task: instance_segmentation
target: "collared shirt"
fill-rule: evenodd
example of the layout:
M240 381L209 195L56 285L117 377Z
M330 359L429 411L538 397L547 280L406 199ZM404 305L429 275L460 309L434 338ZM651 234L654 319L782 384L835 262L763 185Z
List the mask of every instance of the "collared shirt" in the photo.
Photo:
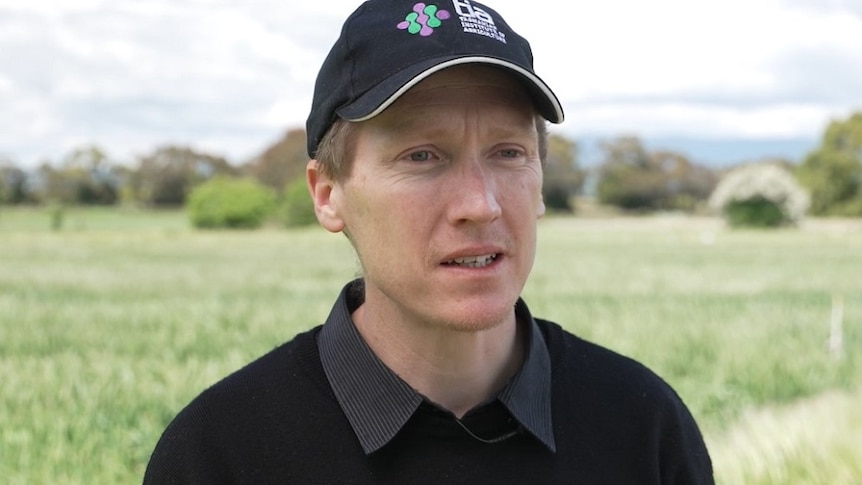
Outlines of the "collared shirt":
M366 454L371 454L392 440L426 399L385 365L373 352L360 335L351 319L351 313L363 303L354 290L362 282L355 280L344 287L320 333L318 341L322 365L328 380L344 413ZM551 370L549 353L543 337L525 303L520 298L515 305L516 322L524 327L527 342L524 362L518 371L492 400L501 403L521 427L552 451L556 451L552 424L551 405Z

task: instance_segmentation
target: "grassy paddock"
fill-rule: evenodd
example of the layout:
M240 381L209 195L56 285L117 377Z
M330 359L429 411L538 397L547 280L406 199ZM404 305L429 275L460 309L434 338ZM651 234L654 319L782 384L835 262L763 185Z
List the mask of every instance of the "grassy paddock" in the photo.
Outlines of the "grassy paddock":
M858 485L862 476L862 392L827 391L810 398L804 398L789 404L774 405L748 411L729 432L711 438L711 453L715 467L724 484L771 485L805 484Z
M183 214L109 210L65 212L61 231L51 231L51 214L36 210L0 210L0 469L4 483L139 483L149 452L169 419L205 386L295 334L322 321L342 284L357 273L357 265L346 240L317 228L293 231L195 232L188 229ZM862 342L862 222L816 222L795 231L728 231L711 219L663 218L601 220L550 218L541 221L539 256L525 295L534 313L557 321L576 333L644 361L674 385L700 421L714 454L720 483L788 483L837 484L862 482L862 415L860 351ZM826 349L833 298L843 298L843 355L837 358Z

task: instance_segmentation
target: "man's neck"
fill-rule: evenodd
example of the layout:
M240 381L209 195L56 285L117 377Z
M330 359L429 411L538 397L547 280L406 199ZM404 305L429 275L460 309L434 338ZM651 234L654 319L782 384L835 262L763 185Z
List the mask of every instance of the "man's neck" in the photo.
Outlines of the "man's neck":
M352 318L360 334L380 360L415 390L433 402L447 409L460 418L470 410L488 399L505 386L506 382L516 373L524 358L524 346L513 311L510 318L491 328L473 332L451 329L441 325L411 322L379 314L364 303L353 312Z

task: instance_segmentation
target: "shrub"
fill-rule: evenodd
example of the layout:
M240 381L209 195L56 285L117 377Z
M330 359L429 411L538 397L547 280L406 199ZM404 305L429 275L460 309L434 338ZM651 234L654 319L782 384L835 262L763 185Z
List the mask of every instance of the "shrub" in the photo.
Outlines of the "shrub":
M755 197L747 200L737 200L731 201L724 207L724 214L729 224L733 227L778 227L787 223L787 219L782 212L778 204L761 197Z
M188 199L187 206L193 226L200 228L259 228L271 213L275 204L275 195L271 190L250 179L240 179L217 176L194 188Z
M315 224L317 221L314 210L314 206L307 187L305 177L299 177L287 186L283 194L280 210L280 218L287 227L297 227Z
M797 183L793 176L788 171L776 164L769 163L744 166L730 171L720 182L710 197L709 206L714 210L723 214L732 227L774 227L798 222L804 215L809 205L809 195Z

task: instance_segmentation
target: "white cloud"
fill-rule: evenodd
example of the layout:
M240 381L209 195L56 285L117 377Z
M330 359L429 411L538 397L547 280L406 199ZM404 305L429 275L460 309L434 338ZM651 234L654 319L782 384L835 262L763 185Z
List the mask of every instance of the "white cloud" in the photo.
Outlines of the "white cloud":
M601 9L584 12L573 11L561 16L582 19L553 35L558 41L538 52L555 83L562 84L567 99L584 99L593 96L648 94L682 94L707 90L751 92L769 91L781 85L771 65L774 59L791 54L800 48L816 46L828 50L859 50L862 45L862 20L848 15L825 14L820 16L782 8L777 3L761 0L726 0L722 2L698 2L671 0L656 2L627 2L616 0L601 3ZM548 52L564 62L548 62Z
M674 0L632 3L621 0L610 0L582 10L583 4L566 3L567 10L553 17L576 20L558 23L553 36L557 42L536 49L547 79L567 103L568 120L564 129L572 133L610 133L625 131L645 136L758 137L816 137L830 118L862 105L862 55L862 18L840 9L814 11L792 8L774 0L726 0L722 2L698 2ZM564 62L548 62L548 52Z
M576 105L577 114L565 129L579 133L597 135L620 133L631 133L649 137L661 137L670 134L687 137L724 138L782 138L805 137L821 129L832 113L829 109L817 105L791 104L748 108L742 107L687 104L669 102L656 105L639 103L617 104L592 104Z

